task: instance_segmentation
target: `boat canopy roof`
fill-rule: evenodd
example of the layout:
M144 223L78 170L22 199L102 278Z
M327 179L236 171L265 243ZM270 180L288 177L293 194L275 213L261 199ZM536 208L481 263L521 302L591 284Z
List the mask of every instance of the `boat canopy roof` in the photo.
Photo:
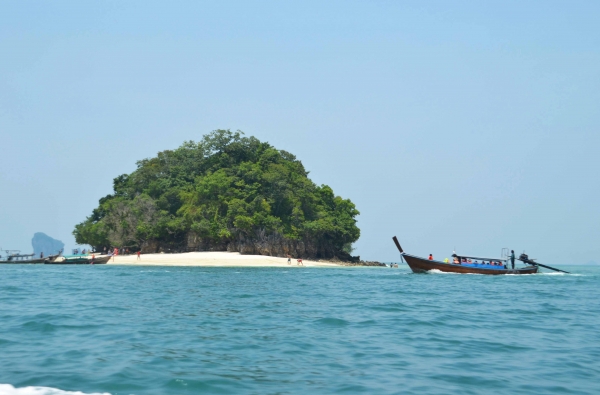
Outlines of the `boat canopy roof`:
M454 254L451 255L454 257L456 257L460 259L464 258L471 259L487 261L506 261L506 259L494 258L476 257L464 255Z

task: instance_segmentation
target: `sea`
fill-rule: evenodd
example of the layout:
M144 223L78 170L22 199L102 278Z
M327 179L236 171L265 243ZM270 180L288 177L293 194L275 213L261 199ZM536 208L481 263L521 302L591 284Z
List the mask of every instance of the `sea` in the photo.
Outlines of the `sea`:
M174 394L600 394L600 266L559 266L573 274L547 272L535 275L490 276L435 273L413 275L405 265L398 268L347 267L223 268L208 267L0 265L0 395Z

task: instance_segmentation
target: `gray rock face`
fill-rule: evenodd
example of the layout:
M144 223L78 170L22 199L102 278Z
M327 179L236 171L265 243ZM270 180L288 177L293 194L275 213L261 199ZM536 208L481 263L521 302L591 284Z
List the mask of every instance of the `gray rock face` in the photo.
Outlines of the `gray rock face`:
M263 231L251 239L245 237L241 235L236 239L229 242L225 245L213 245L199 237L192 232L188 233L186 251L220 251L239 252L240 254L261 255L279 257L286 257L289 255L296 258L313 259L332 259L347 262L359 262L361 257L353 257L345 252L335 251L329 247L321 245L316 241L307 239L301 240L293 240L287 239L279 234L274 234L268 235Z
M32 244L35 256L39 256L43 252L44 256L47 256L57 254L64 249L64 243L59 240L54 239L45 234L41 232L36 232L32 240Z
M206 251L222 251L237 252L241 254L280 257L287 257L288 254L295 258L333 260L337 262L362 262L359 257L354 257L344 252L331 250L331 247L319 245L318 241L310 240L289 240L278 234L267 235L263 231L252 239L239 235L238 238L226 243L218 244L202 238L190 231L187 236L185 245L168 245L156 240L147 240L141 247L142 253L175 252Z

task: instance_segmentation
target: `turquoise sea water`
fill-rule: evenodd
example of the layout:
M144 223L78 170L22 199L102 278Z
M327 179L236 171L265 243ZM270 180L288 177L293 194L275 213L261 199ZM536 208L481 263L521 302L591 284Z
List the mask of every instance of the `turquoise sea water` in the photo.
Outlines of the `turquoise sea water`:
M171 267L0 265L0 384L0 394L59 394L68 391L119 394L410 394L600 394L600 267L564 267L575 275L546 274L525 276L495 276L440 274L411 275L407 268L233 268ZM37 389L35 385L62 390Z

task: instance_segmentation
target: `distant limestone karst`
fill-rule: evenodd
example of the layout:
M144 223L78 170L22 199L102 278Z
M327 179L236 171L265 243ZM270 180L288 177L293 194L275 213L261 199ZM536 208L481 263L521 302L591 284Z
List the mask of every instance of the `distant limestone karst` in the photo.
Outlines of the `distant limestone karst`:
M32 240L32 244L35 255L39 256L40 253L42 253L46 256L57 254L64 249L64 244L62 241L54 239L42 232L38 232L34 234Z

